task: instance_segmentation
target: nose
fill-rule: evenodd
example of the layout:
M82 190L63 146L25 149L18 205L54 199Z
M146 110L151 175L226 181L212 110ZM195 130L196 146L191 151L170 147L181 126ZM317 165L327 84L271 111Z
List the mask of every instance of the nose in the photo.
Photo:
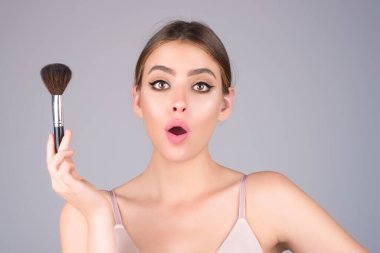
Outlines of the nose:
M177 89L173 94L172 100L171 107L172 112L185 112L187 108L187 104L186 91L185 91L182 89Z
M184 101L179 101L175 102L172 106L172 111L175 112L185 112L186 110L186 105Z

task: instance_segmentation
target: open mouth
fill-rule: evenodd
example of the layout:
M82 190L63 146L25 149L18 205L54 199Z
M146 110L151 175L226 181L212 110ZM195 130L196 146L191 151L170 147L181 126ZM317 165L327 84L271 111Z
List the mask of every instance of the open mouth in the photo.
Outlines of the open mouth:
M187 138L189 134L189 129L187 125L184 121L178 119L174 119L170 121L169 121L165 129L166 131L167 137L169 141L173 144L179 145L180 144L184 142Z
M186 134L188 132L185 129L180 126L177 126L170 128L168 131L173 134L177 136L180 135Z

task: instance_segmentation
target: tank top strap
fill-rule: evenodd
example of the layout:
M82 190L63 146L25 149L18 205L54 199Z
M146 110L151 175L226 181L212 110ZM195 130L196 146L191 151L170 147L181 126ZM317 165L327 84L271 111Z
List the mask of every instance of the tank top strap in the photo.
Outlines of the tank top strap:
M111 199L112 207L115 220L116 221L116 225L118 224L122 224L122 221L120 212L116 197L116 196L113 190L109 191L109 192Z
M239 218L244 218L245 220L245 210L246 198L245 194L246 186L246 179L247 175L244 175L241 181L239 193Z

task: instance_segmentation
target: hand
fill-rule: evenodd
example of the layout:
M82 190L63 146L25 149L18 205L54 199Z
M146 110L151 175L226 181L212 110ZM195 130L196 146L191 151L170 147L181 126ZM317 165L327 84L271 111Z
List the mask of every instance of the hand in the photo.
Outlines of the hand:
M57 193L69 203L80 211L87 220L94 219L97 214L104 214L104 212L109 212L109 204L105 196L90 183L82 178L77 172L72 158L73 158L74 152L70 145L72 138L72 134L70 130L66 130L58 151L56 154L54 147L54 139L52 134L49 135L47 143L47 153L46 160L48 169L51 179L53 190Z

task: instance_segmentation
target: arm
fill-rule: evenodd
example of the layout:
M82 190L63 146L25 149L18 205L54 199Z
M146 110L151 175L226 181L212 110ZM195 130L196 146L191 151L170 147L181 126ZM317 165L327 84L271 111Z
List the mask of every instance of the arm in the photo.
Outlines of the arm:
M93 221L87 221L83 214L70 204L66 203L62 209L60 223L60 236L62 253L68 253L75 252L82 253L89 252L93 253L98 252L117 252L116 250L114 234L114 222L113 217L106 212L103 215L99 213L99 217L94 217Z
M53 190L66 200L67 203L62 210L60 226L61 231L62 253L69 253L74 252L83 253L118 253L114 229L114 224L112 210L109 201L106 196L106 193L98 190L91 184L82 178L76 171L74 163L72 159L74 153L70 146L72 136L71 131L67 130L63 138L57 153L55 153L53 136L50 134L47 144L47 165L51 179Z
M251 179L252 191L259 191L252 195L254 199L247 200L256 203L255 206L260 206L257 210L270 224L276 235L278 245L283 245L294 252L331 252L362 253L369 252L357 242L340 226L335 222L331 216L297 186L284 176L278 173L268 172L263 172L258 174L256 179ZM253 184L257 184L256 188Z

